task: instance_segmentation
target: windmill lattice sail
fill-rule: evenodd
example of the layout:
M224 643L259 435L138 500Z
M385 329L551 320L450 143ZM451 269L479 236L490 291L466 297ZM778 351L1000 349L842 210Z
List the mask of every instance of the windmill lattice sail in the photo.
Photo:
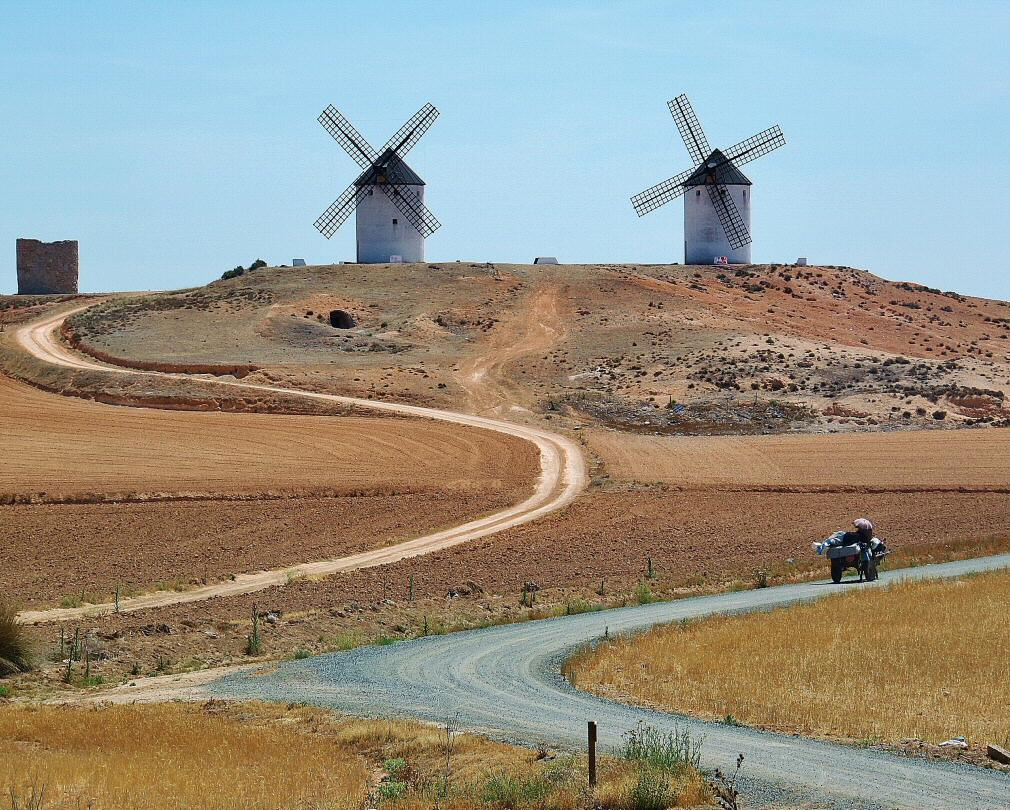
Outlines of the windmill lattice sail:
M680 197L685 198L685 263L750 262L750 181L738 168L786 144L780 127L776 125L724 150L712 149L686 94L682 94L668 102L668 107L693 164L690 168L632 197L632 205L639 218Z
M424 202L424 182L403 160L440 115L438 110L428 102L402 125L379 151L375 150L342 113L330 104L319 116L318 121L362 170L356 179L320 216L313 225L324 236L329 239L355 211L357 221L357 257L359 262L424 261L424 240L442 226Z

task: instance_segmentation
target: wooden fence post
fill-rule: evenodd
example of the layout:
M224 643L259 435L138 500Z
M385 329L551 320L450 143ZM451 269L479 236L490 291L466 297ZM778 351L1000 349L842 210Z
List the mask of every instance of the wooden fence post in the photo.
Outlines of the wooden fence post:
M596 753L597 733L597 722L590 720L588 723L588 767L589 783L590 787L595 787L597 783Z

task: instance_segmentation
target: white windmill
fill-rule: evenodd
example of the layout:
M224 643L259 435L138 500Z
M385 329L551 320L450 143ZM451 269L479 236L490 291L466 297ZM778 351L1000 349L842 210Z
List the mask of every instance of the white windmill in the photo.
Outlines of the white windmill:
M777 125L725 150L712 150L686 95L682 94L667 104L693 162L693 167L633 197L631 201L636 213L641 216L685 194L684 212L685 264L751 263L751 182L738 167L768 153L785 144L785 138Z
M420 262L425 260L424 240L440 227L440 223L424 205L424 181L402 160L438 117L438 110L429 103L408 120L379 151L375 150L338 110L330 104L317 119L331 135L359 165L362 171L352 184L337 198L315 222L315 226L328 240L352 212L356 211L357 263Z

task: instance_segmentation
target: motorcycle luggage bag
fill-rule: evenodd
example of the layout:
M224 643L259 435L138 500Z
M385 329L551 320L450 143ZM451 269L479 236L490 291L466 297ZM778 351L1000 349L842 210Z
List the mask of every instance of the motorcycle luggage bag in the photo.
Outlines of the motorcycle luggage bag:
M827 559L834 559L853 556L858 556L860 549L857 544L850 544L852 545L840 546L832 546L827 549Z

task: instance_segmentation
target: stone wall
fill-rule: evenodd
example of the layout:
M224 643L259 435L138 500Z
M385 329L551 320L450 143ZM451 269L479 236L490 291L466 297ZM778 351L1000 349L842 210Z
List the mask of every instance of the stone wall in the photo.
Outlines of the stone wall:
M17 263L18 294L76 294L78 290L79 268L79 249L77 240L71 240L46 243L33 239L17 239L16 245Z

